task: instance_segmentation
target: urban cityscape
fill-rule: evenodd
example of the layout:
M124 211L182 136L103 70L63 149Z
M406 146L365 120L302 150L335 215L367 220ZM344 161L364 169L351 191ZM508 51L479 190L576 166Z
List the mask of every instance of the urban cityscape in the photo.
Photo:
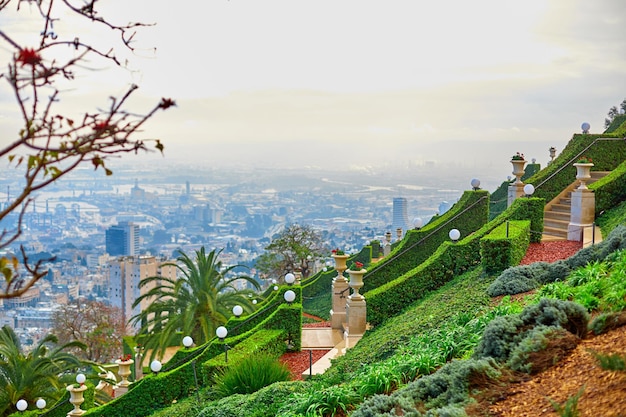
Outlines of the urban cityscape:
M164 265L175 260L179 251L190 253L204 246L207 250L218 249L223 264L248 266L245 274L255 278L263 285L278 277L262 277L254 267L255 260L276 234L289 224L309 225L319 232L327 245L329 258L316 260L317 269L330 262L330 249L340 247L348 251L358 251L371 240L383 240L386 232L393 231L393 240L397 239L396 230L411 228L417 217L425 224L433 215L447 211L469 185L469 179L452 175L442 179L432 174L433 166L416 166L401 170L342 171L290 170L273 171L258 168L208 169L200 167L175 167L154 169L150 164L120 164L110 178L89 169L78 170L39 194L24 214L22 235L3 254L19 254L20 245L24 246L31 261L44 260L47 275L21 297L4 300L0 313L0 325L13 327L26 347L35 343L50 330L54 308L80 298L97 299L122 309L125 320L138 313L143 306L131 307L140 292L138 285L140 279L149 276L176 276L175 267ZM10 175L17 174L6 169L0 179L0 204L7 204L12 192L21 186L20 179ZM0 228L10 230L15 229L18 214L13 214L4 220Z

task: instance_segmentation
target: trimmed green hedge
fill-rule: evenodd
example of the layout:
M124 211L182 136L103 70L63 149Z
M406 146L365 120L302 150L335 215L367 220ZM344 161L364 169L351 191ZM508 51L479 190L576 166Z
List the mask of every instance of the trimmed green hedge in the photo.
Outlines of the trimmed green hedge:
M626 200L626 162L624 162L615 169L608 175L589 185L589 188L595 192L595 215L599 216L605 211L613 207L622 201Z
M523 258L528 248L530 241L530 220L520 220L518 221L508 221L495 228L492 232L480 240L480 252L482 265L488 274L498 273L511 266L518 265Z
M544 200L537 198L518 198L505 212L472 234L456 243L444 242L428 260L412 270L390 282L364 294L367 305L367 317L369 324L378 325L388 318L397 314L415 301L423 297L426 292L436 289L456 276L465 272L471 267L480 263L480 239L507 220L525 220L530 219L530 229L540 237L543 229L543 214Z
M565 188L576 180L576 168L572 165L579 156L587 156L591 158L594 164L593 171L611 171L615 169L626 160L626 143L618 134L575 134L563 151L551 164L527 181L535 186L534 196L543 198L548 202L554 198ZM600 140L594 143L596 139Z
M284 330L261 330L256 332L245 340L228 351L228 361L226 361L226 353L223 353L205 362L201 365L204 381L204 385L210 385L216 372L221 371L230 366L236 365L253 354L266 353L276 358L280 357L286 350ZM229 346L227 342L221 343L223 349L225 343Z
M215 338L206 344L195 349L187 349L181 350L165 365L165 370L156 375L147 375L141 380L131 385L129 392L105 405L91 410L84 414L87 417L99 416L106 417L139 417L149 415L153 412L169 405L172 401L187 397L196 389L195 383L194 366L200 364L217 356L223 354L223 345ZM301 344L302 309L300 302L301 298L301 291L299 286L288 287L282 286L280 291L276 291L275 297L282 297L286 290L291 289L296 293L296 302L290 305L284 302L271 311L271 314L267 317L254 328L245 332L238 332L233 328L234 335L226 338L228 345L232 348L251 337L260 329L280 329L285 341L290 336L294 350L300 350ZM201 366L197 366L195 370L200 382L205 380ZM228 321L227 328L235 321Z
M461 232L461 236L466 236L483 226L488 220L489 193L483 189L477 191L466 191L455 205L445 213L419 230L409 230L401 241L394 248L391 253L380 261L372 265L365 274L363 292L372 290L394 280L419 265L431 256L443 242L449 240L448 232L455 227Z

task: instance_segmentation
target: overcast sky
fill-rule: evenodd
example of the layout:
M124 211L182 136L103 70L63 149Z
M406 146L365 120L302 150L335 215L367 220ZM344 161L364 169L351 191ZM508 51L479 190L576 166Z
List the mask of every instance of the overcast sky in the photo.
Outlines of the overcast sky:
M165 161L188 159L216 166L236 162L279 167L283 164L317 166L402 164L434 161L440 164L450 163L480 172L486 169L510 176L509 156L519 151L545 164L550 145L561 150L583 122L590 122L592 132L603 132L603 121L608 109L626 99L626 2L622 0L551 0L349 1L185 0L177 2L160 0L101 1L102 14L122 23L132 20L157 23L137 33L136 54L128 57L130 70L98 70L80 74L74 90L66 94L66 102L80 103L84 112L105 104L107 95L121 93L133 82L140 86L136 104L140 109L164 96L174 98L179 106L151 120L147 135L162 137L166 147ZM0 131L4 143L16 132L10 115L16 110L6 87L2 84ZM28 35L26 18L17 19L6 13L0 19L4 31ZM82 22L56 26L59 32L81 31L82 40L90 26ZM0 53L11 51L3 43Z

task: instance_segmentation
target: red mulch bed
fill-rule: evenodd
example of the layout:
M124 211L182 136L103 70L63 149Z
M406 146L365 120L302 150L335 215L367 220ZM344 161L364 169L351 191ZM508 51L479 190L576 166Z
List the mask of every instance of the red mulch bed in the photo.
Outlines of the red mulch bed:
M292 380L302 380L302 373L310 367L310 356L312 351L312 363L314 363L326 354L330 350L326 349L321 349L317 350L303 350L300 352L291 352L283 354L280 359L281 362L287 365L291 372Z
M582 242L575 241L559 240L536 243L531 243L524 258L522 260L520 264L525 265L541 261L549 263L568 258L574 254L582 248Z

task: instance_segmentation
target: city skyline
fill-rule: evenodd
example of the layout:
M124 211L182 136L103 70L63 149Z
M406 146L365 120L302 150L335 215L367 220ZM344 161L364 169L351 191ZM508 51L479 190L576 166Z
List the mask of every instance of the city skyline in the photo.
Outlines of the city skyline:
M622 73L625 62L626 5L615 1L490 1L436 3L423 1L357 2L214 1L192 2L172 9L170 2L137 0L131 4L115 0L101 5L103 14L118 22L143 21L157 25L138 29L135 55L119 50L115 52L128 61L130 70L107 68L95 58L79 76L61 104L70 110L91 111L106 105L109 94L121 94L132 82L140 85L133 104L139 108L148 108L162 96L176 99L178 107L149 121L144 135L163 139L166 156L150 155L147 160L163 163L187 161L219 167L238 165L273 167L353 168L429 162L472 169L475 176L506 175L510 155L519 151L545 165L549 146L561 150L583 122L591 122L591 133L603 132L604 117L611 106L619 104L626 86ZM15 105L3 82L0 92L0 141L5 144L18 130ZM0 25L21 44L28 46L37 34L22 13L18 19L9 9L0 16ZM55 23L55 30L67 37L77 29L81 36L100 35L88 21L77 24L70 18ZM116 38L104 35L96 44L115 44ZM10 53L10 48L2 47L0 54Z

